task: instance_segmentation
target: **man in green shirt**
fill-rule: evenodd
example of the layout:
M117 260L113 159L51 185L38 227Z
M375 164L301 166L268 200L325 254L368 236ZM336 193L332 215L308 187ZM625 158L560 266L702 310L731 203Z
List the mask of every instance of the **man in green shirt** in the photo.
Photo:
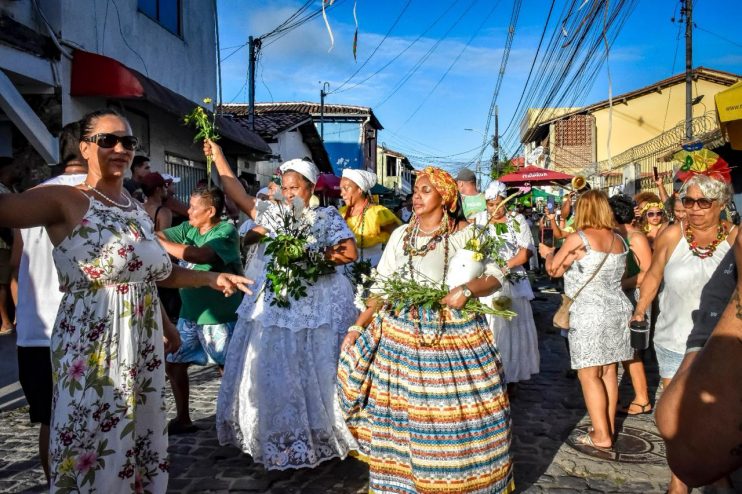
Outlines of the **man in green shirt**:
M189 416L189 383L187 369L190 364L204 365L215 363L223 369L230 337L237 318L236 311L241 301L241 293L226 298L221 294L209 288L185 288L180 290L182 305L179 316L178 327L182 342L179 351L167 356L166 370L170 380L176 405L177 416L168 425L169 434L176 434L197 431ZM238 233L232 224L221 220L225 199L223 192L217 188L198 188L191 194L188 212L188 222L156 233L163 246L169 254L181 260L181 265L190 269L206 271L241 273L241 265Z
M463 168L459 172L456 178L458 189L461 196L463 212L466 219L471 222L476 214L486 209L486 202L484 194L479 192L477 188L477 181L475 173L471 170L467 168Z

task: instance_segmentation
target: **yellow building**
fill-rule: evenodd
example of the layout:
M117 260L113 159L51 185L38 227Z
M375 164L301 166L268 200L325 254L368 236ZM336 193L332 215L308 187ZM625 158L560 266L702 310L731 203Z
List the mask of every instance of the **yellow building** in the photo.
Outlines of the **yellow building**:
M531 114L524 117L521 127L521 142L525 144L526 157L537 156L545 167L587 175L596 186L603 187L630 184L645 190L655 187L652 178L654 166L669 184L672 179L674 163L668 158L679 149L685 138L685 73L672 77L633 91L613 97L612 108L607 100L567 112L562 109L547 109L538 120ZM693 136L713 148L724 143L718 124L713 96L740 80L740 76L726 72L699 67L693 71Z

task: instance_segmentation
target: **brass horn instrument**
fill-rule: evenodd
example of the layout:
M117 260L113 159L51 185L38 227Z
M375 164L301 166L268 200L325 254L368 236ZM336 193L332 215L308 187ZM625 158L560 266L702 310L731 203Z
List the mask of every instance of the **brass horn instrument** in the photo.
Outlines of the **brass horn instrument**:
M587 184L586 176L578 175L571 180L571 186L573 191L579 191L585 188Z
M571 181L571 187L565 186L552 181L552 185L559 187L571 193L574 192L579 192L587 186L587 182L586 177L581 175L576 175Z

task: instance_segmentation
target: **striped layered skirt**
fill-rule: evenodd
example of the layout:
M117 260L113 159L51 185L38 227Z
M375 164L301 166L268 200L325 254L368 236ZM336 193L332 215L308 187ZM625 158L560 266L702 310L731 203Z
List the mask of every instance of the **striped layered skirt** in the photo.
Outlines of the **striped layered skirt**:
M511 433L510 406L503 387L501 363L492 335L483 317L462 317L458 311L446 312L441 316L438 312L406 310L400 313L382 311L357 340L354 346L341 354L338 372L338 400L349 427L358 442L359 450L370 467L369 489L375 493L508 493L514 490L510 452Z

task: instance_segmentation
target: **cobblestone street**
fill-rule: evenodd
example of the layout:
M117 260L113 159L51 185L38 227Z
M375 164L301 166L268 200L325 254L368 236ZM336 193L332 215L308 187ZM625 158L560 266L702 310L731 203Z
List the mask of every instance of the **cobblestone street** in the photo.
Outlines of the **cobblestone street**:
M513 447L517 492L542 493L590 492L595 493L664 493L670 475L664 457L664 446L655 428L652 415L618 418L619 438L615 452L610 454L591 450L582 453L570 445L570 436L585 430L589 424L577 380L566 376L567 357L563 340L551 327L549 320L559 296L553 293L540 293L534 304L539 330L541 357L541 373L529 382L521 384L512 402L514 429ZM360 493L367 491L367 467L355 459L328 462L312 470L267 472L233 447L220 447L215 435L214 416L219 379L216 367L195 368L191 375L193 417L201 430L194 434L170 437L171 468L169 492L239 492L284 494ZM0 414L0 443L3 453L0 459L0 492L39 492L44 490L43 477L36 453L36 429L28 424L25 407ZM656 368L649 367L650 387L657 389ZM629 401L627 382L622 381L622 402ZM738 474L737 485L742 485Z

